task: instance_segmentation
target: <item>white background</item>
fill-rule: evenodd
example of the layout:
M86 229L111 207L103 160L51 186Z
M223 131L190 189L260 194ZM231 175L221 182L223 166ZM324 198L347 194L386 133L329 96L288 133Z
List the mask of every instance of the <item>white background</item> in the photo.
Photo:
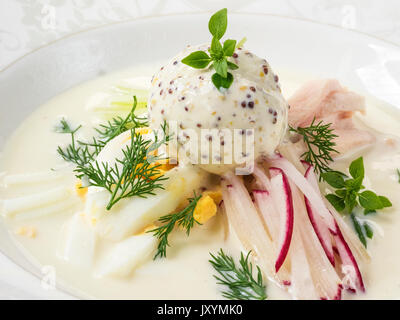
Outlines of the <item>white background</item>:
M274 14L312 20L358 30L395 43L400 44L400 0L232 0L228 1L220 0L0 0L0 71L13 61L35 49L67 35L98 26L129 20L145 16L166 15L176 13L214 11L223 7L228 7L230 12L263 13Z

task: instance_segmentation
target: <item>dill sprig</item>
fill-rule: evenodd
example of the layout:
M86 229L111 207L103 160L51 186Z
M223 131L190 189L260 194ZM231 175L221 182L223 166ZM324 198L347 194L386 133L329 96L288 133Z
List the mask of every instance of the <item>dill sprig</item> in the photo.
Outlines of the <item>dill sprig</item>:
M72 129L70 125L65 119L66 118L62 118L57 126L55 126L54 131L58 133L73 134L75 134L81 127L81 125L74 129Z
M136 196L143 197L150 195L154 195L154 190L159 189L163 189L162 181L168 179L159 173L160 164L154 164L155 161L163 159L162 157L152 155L150 160L149 153L154 150L157 145L168 143L170 136L166 135L166 126L163 126L164 134L161 142L156 134L155 141L144 139L140 133L135 133L135 129L131 129L131 138L130 143L122 151L124 156L120 159L115 159L115 163L112 167L108 163L93 161L83 165L78 165L75 170L77 177L85 181L88 186L102 187L112 195L106 208L108 211L119 201L125 198Z
M99 136L98 138L93 137L92 142L88 142L78 141L80 145L98 150L97 155L100 150L110 141L114 138L122 133L131 129L145 127L149 125L146 119L135 115L135 111L137 107L137 99L135 95L133 98L133 105L131 110L128 115L124 118L119 116L112 119L108 121L104 124L100 124L98 128L95 129Z
M119 116L109 121L105 124L101 124L98 128L95 129L100 136L100 140L105 144L111 140L115 137L128 130L135 128L139 128L148 126L147 118L142 118L135 115L135 111L137 106L137 99L135 95L133 98L134 99L132 108L131 110L125 119Z
M200 224L199 222L195 220L193 214L197 204L202 195L198 196L194 192L194 197L188 199L189 203L184 209L176 213L169 214L164 216L160 217L158 221L164 224L159 227L146 232L153 233L153 236L157 237L159 241L157 251L154 257L154 259L166 257L166 251L168 246L170 246L168 241L168 237L174 229L176 225L180 226L185 229L188 236L195 223Z
M72 129L65 119L61 120L55 131L61 133L66 133L71 135L71 143L64 149L59 146L57 150L64 160L71 162L77 165L75 169L76 177L85 182L85 186L94 186L106 189L111 195L109 202L106 207L108 211L119 201L125 198L136 196L141 197L145 197L149 195L154 195L154 190L163 188L162 181L166 180L159 170L160 164L155 164L156 161L163 159L162 155L157 155L156 151L161 146L168 143L170 137L167 133L167 127L166 123L162 126L163 136L161 140L156 133L154 141L143 138L142 134L135 132L135 129L147 126L148 124L146 119L135 115L135 110L138 102L135 95L131 112L125 118L117 117L94 129L98 133L98 137L92 137L91 142L76 141L75 134L82 126ZM108 142L122 133L130 130L130 143L122 150L123 154L122 159L115 159L114 165L97 161L96 157Z
M67 134L71 134L71 142L65 149L58 145L57 151L64 160L68 162L71 162L77 165L84 165L89 162L94 160L99 151L97 147L91 148L87 145L82 145L76 141L75 136L76 132L83 126L80 125L74 129L72 129L68 122L64 118L60 120L60 124L55 127L55 131L59 133Z
M290 132L294 132L300 135L307 147L307 150L301 156L304 160L313 165L316 173L320 174L331 170L328 166L329 163L333 161L331 154L334 153L340 153L334 149L336 144L332 140L338 136L333 133L334 130L331 127L332 123L323 124L322 120L317 123L314 118L311 124L307 127L302 127L294 128L290 126Z
M218 272L219 276L213 276L218 280L218 284L228 287L227 290L222 292L222 294L225 298L233 300L265 300L267 297L266 292L266 288L260 268L257 265L257 279L254 280L252 264L249 260L250 252L244 257L243 253L241 253L241 257L239 262L240 266L237 267L232 257L225 254L221 248L217 256L210 253L212 259L209 261L217 272Z
M130 112L125 118L119 117L114 118L105 124L100 124L98 128L95 129L99 136L97 137L92 137L90 142L77 141L75 137L76 132L83 126L79 125L76 129L71 129L71 127L65 119L61 119L60 124L54 128L57 133L71 134L71 143L65 148L58 146L57 151L65 161L71 162L79 166L83 166L96 159L96 157L108 142L120 134L131 129L144 127L148 125L146 119L136 116L135 112L137 105L137 100L135 95L134 98L133 105Z

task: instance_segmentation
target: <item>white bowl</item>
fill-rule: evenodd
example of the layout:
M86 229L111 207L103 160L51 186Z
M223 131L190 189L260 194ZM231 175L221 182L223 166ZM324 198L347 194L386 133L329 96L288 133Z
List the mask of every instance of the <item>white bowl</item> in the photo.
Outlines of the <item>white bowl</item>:
M103 74L123 68L165 59L175 54L188 44L207 42L211 39L206 26L210 15L200 14L186 14L153 18L145 18L94 29L69 36L37 50L17 60L0 73L0 95L1 99L0 114L0 149L9 134L34 110L49 99L75 85ZM337 78L346 85L361 93L367 93L398 107L400 106L400 48L393 44L364 34L335 27L302 20L270 15L231 14L229 18L228 38L239 39L246 36L248 40L246 46L259 55L267 58L277 73L283 69L303 72L318 77L328 77ZM40 289L40 281L28 272L40 278L42 274L19 251L2 224L0 228L0 248L4 256L0 256L0 284L0 298L66 298L70 296L57 291L46 292Z

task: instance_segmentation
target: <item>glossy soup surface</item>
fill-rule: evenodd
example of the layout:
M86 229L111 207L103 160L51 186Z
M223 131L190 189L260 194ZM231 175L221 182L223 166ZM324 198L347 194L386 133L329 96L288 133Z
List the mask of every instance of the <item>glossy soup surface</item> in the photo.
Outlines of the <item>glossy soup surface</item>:
M81 297L136 299L218 299L222 298L213 276L213 271L209 263L209 252L217 252L220 248L237 257L242 249L234 234L227 232L223 217L218 215L203 225L195 228L189 238L182 232L174 232L171 238L171 246L168 250L168 259L149 260L125 278L98 278L94 276L97 264L105 255L113 244L102 242L97 246L94 266L85 270L71 265L57 257L60 235L67 220L75 212L81 210L83 206L79 200L57 213L37 219L2 218L10 234L29 259L37 264L54 266L57 273L57 280L75 294ZM102 116L91 108L107 97L112 87L118 85L140 88L148 88L155 65L121 71L81 84L54 98L39 108L21 124L9 139L0 162L0 171L9 174L32 173L54 170L63 176L55 182L39 182L11 188L0 187L0 198L14 197L48 190L60 184L75 185L71 167L67 167L56 151L58 145L69 143L69 136L55 133L53 129L60 118L64 117L74 125L82 124L83 128L79 133L79 137L91 137L91 128L103 120ZM396 171L400 166L400 112L393 111L384 104L367 97L367 116L357 116L357 124L377 133L377 143L371 148L349 155L335 162L335 167L344 171L352 159L363 154L366 172L365 186L389 198L393 202L393 207L379 214L365 217L374 229L374 238L368 242L368 249L372 257L371 262L364 270L367 293L362 298L375 299L400 298L400 256L397 245L400 241L400 185ZM308 77L289 72L279 71L284 96L288 98ZM267 292L270 299L290 298L285 292L268 283ZM21 228L32 228L36 233L34 237L21 234Z

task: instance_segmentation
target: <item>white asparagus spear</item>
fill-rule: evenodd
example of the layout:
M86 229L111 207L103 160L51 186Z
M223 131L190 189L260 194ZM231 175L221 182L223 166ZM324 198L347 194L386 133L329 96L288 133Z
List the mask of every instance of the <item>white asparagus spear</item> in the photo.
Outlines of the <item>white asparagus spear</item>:
M177 167L171 170L166 174L169 178L165 183L165 190L156 190L155 195L151 195L146 198L135 197L123 200L108 212L105 208L109 194L100 191L93 194L88 193L88 199L85 211L87 215L97 219L96 226L96 230L100 236L110 240L119 241L130 235L134 234L140 231L148 225L152 223L162 216L170 213L178 207L180 203L188 197L193 196L193 191L198 189L203 181L204 173L202 175L198 168L189 167ZM91 197L96 197L96 201L92 201Z
M58 172L46 171L44 172L27 173L21 174L5 175L2 181L5 187L17 186L21 185L38 183L49 182L60 180L67 176Z
M88 268L92 268L95 252L97 236L92 225L87 221L82 213L78 212L73 215L67 223L62 233L57 254L58 257L76 266Z
M25 196L2 200L2 215L8 217L24 212L34 209L42 208L55 203L68 199L71 195L72 191L68 188L64 187L57 187L57 188L34 194Z
M132 236L116 244L101 262L95 276L99 277L110 276L127 276L142 263L149 259L150 259L156 248L157 244L157 238L150 234L140 234L142 235Z

